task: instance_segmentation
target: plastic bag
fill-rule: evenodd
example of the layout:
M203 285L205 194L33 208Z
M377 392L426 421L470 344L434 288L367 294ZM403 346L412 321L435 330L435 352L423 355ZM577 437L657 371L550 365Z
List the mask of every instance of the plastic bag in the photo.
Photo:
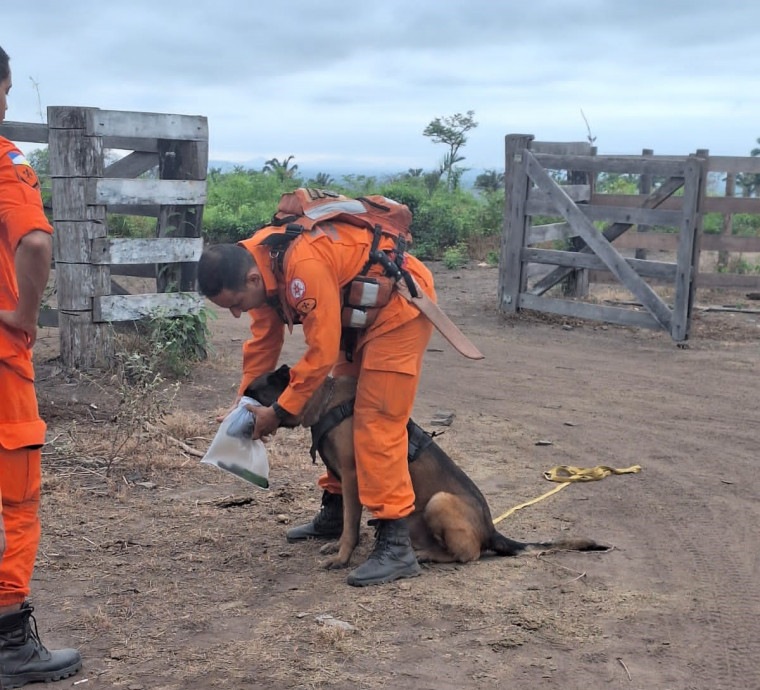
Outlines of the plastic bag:
M259 402L252 398L243 396L235 409L224 419L201 462L214 465L266 490L269 486L269 468L265 446L261 440L251 440L255 424L255 415L244 405L262 406Z

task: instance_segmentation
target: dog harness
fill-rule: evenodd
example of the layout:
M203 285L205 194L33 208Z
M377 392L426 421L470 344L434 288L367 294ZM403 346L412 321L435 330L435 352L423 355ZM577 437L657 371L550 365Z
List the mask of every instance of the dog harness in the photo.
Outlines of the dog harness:
M345 420L353 415L354 409L354 398L331 409L320 418L315 424L311 426L312 442L310 454L315 465L317 453L324 458L322 444L326 434ZM419 455L433 443L433 436L424 430L411 419L407 422L408 446L408 462L413 463Z

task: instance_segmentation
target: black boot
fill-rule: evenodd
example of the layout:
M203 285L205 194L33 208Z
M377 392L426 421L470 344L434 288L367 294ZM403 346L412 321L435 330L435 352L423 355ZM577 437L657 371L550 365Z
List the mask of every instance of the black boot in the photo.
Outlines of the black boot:
M32 615L34 608L25 602L20 610L0 615L0 688L6 690L23 686L30 682L41 681L47 682L56 681L71 676L81 668L81 657L78 651L71 649L48 651L40 641L37 631L36 621ZM30 622L34 622L33 630Z
M343 525L343 501L341 495L324 491L320 509L311 522L289 529L286 534L287 541L291 543L313 538L326 539L337 538L341 536Z
M407 522L404 518L392 520L372 520L368 523L376 527L376 540L374 548L367 561L349 574L347 580L351 586L363 586L387 583L398 579L414 577L420 574L421 570L411 545Z

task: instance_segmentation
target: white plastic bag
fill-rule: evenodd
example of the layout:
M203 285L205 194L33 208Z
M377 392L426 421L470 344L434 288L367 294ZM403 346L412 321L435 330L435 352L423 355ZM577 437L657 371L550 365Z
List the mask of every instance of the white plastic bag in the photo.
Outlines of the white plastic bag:
M222 422L213 440L201 462L214 465L266 490L269 486L268 476L269 468L265 446L261 440L251 440L255 424L255 415L244 406L248 404L260 406L259 402L252 398L243 396L238 405Z

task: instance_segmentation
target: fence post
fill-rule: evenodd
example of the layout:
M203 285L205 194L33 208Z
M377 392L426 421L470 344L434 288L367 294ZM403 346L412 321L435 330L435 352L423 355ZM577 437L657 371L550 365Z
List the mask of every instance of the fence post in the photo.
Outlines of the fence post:
M564 297L587 297L589 293L589 273L588 269L574 269L564 280L562 284ZM592 174L582 171L569 171L567 173L567 183L570 185L591 185ZM569 251L580 251L586 244L578 237L576 236L569 239Z
M498 295L500 311L507 313L517 312L520 291L522 290L523 278L521 252L524 245L527 221L524 211L529 185L522 151L528 148L534 135L512 134L505 137L505 210L500 252Z
M671 326L671 336L678 344L688 339L691 322L691 318L699 261L700 212L703 207L702 201L706 185L705 181L706 159L710 153L705 149L701 149L687 159L684 176L683 215L679 235L676 274L674 284L675 290Z
M208 157L208 141L180 141L159 139L158 144L159 166L159 178L169 180L205 180L207 175ZM157 232L157 237L201 237L203 205L168 205L160 207ZM194 262L177 264L161 264L157 266L156 276L157 292L177 291L184 292L194 291L198 265Z
M84 369L107 364L112 351L111 335L107 325L93 323L93 297L110 294L110 268L106 265L95 266L91 262L91 248L93 239L106 237L106 208L102 205L87 205L88 190L95 181L103 175L103 143L101 137L86 135L87 108L51 106L48 111L50 171L52 184L54 235L54 252L59 320L60 355L64 367L71 369Z
M725 198L731 198L735 197L736 183L736 174L733 172L728 172L726 177L725 192ZM721 237L731 236L733 232L733 215L729 212L723 215L723 219L721 233ZM728 264L729 258L729 253L726 249L718 251L717 270L725 270Z
M652 175L648 173L642 173L639 178L639 186L638 191L640 195L648 196L651 192L653 182ZM635 259L646 259L647 255L646 249L636 248L635 251ZM651 227L648 225L637 225L636 231L640 233L645 233L650 231ZM653 149L646 149L642 149L642 156L652 156L654 153Z

